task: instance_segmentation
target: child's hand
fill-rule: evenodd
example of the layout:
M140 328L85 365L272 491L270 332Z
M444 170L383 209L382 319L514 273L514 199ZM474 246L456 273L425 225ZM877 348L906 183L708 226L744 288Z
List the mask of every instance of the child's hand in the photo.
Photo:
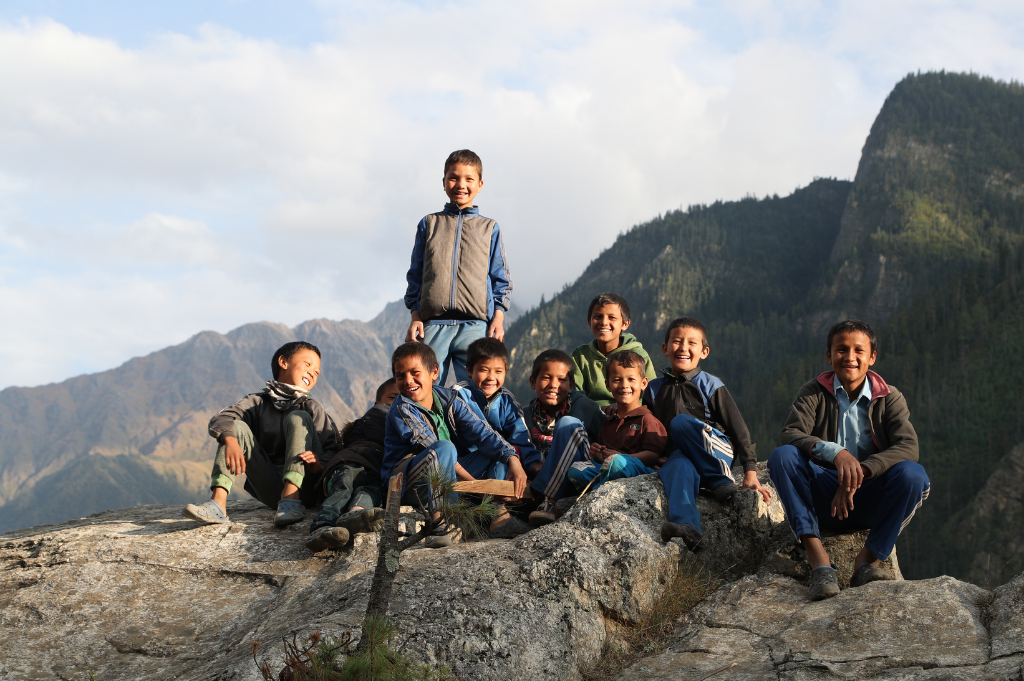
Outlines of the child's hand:
M514 482L514 494L515 498L520 499L525 491L527 483L527 476L518 457L511 457L509 461L509 479Z
M423 322L415 318L410 324L405 341L406 342L414 342L422 340L425 336L424 326Z
M495 309L493 318L488 325L487 332L488 339L492 337L503 343L505 332L503 326L503 322L504 312L500 309Z
M853 499L857 490L855 489L848 491L844 489L841 485L837 490L831 505L831 512L832 516L842 520L846 519L854 508Z
M238 441L234 436L227 436L222 439L226 449L225 454L226 464L230 472L236 476L244 474L246 469L246 464L244 454Z
M322 472L324 468L312 451L305 451L298 455L298 457L303 463L308 473L313 474L318 474Z
M844 449L837 454L833 462L838 472L838 480L840 490L851 493L855 491L861 486L864 477L864 473L860 463L850 452Z
M760 493L765 503L769 503L771 496L770 490L761 485L757 477L756 471L753 470L745 472L742 487L744 489L752 489Z
M599 463L603 462L604 458L605 447L597 443L592 443L590 449L590 453L591 459Z
M472 481L476 479L465 470L460 464L456 463L455 468L456 477L458 481Z

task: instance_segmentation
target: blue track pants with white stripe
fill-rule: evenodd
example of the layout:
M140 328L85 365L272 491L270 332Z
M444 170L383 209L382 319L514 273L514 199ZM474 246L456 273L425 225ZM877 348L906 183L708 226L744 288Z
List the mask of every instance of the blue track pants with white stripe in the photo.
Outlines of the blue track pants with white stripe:
M568 472L573 463L591 460L589 452L590 444L587 432L581 421L574 417L564 416L558 420L553 433L552 445L539 472L531 485L532 489L554 500L575 494L576 490L567 478Z
M731 471L733 456L731 444L725 435L702 421L689 415L683 414L675 417L670 424L669 433L673 444L677 449L669 454L668 460L660 467L659 474L664 484L669 506L669 519L672 523L693 525L700 532L701 526L696 501L700 488L713 489L728 482L733 482Z

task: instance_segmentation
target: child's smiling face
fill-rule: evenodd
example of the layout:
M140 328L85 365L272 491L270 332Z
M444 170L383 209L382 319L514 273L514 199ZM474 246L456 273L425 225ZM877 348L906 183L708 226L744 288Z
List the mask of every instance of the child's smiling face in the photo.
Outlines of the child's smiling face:
M461 209L473 206L474 199L482 188L483 182L476 166L462 163L454 163L446 170L443 182L445 192L451 202Z
M501 389L504 383L506 372L506 365L502 359L494 358L490 359L481 359L477 361L472 370L471 377L473 384L483 392L485 397L489 399Z
M418 356L410 356L402 358L395 362L393 372L399 392L408 399L420 404L433 403L432 387L439 375L439 367L435 366L432 371L427 369L422 359Z
M837 334L833 339L831 347L827 353L827 360L832 366L841 383L848 394L859 390L868 370L876 361L876 352L872 351L870 337L862 331L852 331Z
M624 367L616 362L609 362L608 367L607 386L618 406L630 410L638 406L641 398L642 391L647 387L648 381L645 375L643 366L637 367Z
M535 390L538 401L542 406L552 411L562 405L568 397L574 386L573 368L562 362L544 362L539 368L536 375L530 379L531 388Z
M276 381L298 387L308 391L316 385L320 372L321 364L320 357L313 351L306 349L300 349L287 358L283 356L278 357L279 372Z
M601 344L610 344L617 341L624 330L628 329L630 323L629 319L624 321L621 309L618 304L610 303L594 308L591 313L589 323L595 339Z
M678 375L692 370L698 366L699 362L707 357L710 349L704 345L704 338L701 330L691 327L675 327L669 333L668 341L662 345L662 352L669 360L673 374Z

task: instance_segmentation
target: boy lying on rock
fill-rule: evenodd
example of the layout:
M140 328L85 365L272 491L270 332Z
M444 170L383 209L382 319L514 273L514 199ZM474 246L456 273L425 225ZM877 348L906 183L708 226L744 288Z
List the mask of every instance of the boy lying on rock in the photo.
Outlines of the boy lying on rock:
M664 542L679 536L691 550L696 549L702 538L700 516L695 502L701 488L709 489L720 503L729 500L741 486L734 481L731 470L735 451L739 453L744 472L742 487L757 490L768 502L771 493L761 486L756 475L756 449L740 412L730 393L719 378L702 370L698 365L710 352L706 329L700 321L692 317L679 317L669 324L662 349L670 364L660 377L651 382L645 393L645 400L671 437L670 453L659 470L668 497L669 521L662 524L661 533Z
M489 457L474 446L467 447L467 452L460 455L456 468L456 476L461 481L475 480L481 475L487 479L507 479L522 484L524 489L527 476L525 469L540 461L540 454L533 446L526 425L522 409L512 392L504 388L509 358L505 345L497 338L483 338L472 342L467 351L467 369L471 380L455 384L453 388L457 395L477 416L485 421L508 443L517 450L522 465L513 469ZM511 517L491 534L497 538L511 538L530 530L530 525ZM499 510L499 518L508 513L503 505Z
M361 417L345 425L341 432L342 449L334 456L321 462L315 460L307 461L309 473L321 473L317 489L320 508L310 527L310 537L305 546L315 552L344 546L353 534L372 531L383 521L382 492L380 485L380 472L384 451L386 415L398 392L394 378L390 378L377 388L374 405Z
M273 521L279 528L301 521L304 508L301 498L312 503L315 485L306 475L306 464L335 454L340 448L340 440L336 425L320 403L310 397L310 390L316 385L320 372L320 351L316 346L298 340L284 345L275 352L272 361L272 378L262 392L248 395L234 405L219 412L210 420L209 433L219 444L213 467L211 484L212 499L200 505L188 504L183 510L183 516L205 523L228 523L226 500L237 475L246 474L244 490L269 507L278 507Z
M407 342L396 349L392 356L393 373L400 393L388 412L385 433L385 450L381 473L382 485L386 488L396 467L404 468L403 503L429 508L432 495L428 482L430 471L436 471L451 479L456 478L456 468L473 447L480 456L476 460L480 468L462 469L479 479L505 479L505 471L511 471L517 498L522 496L526 482L518 452L451 390L436 386L440 371L436 357L430 346L420 342ZM431 548L450 546L452 542L447 527L442 523L424 543ZM491 533L498 533L512 519L507 510L493 521L490 527ZM430 508L434 518L439 518L439 512Z
M851 586L858 587L873 581L894 579L877 564L890 556L897 538L930 493L930 481L918 462L918 440L904 396L869 368L876 362L877 340L872 328L862 321L850 320L835 324L828 333L826 359L833 368L805 384L798 393L780 438L782 445L769 456L769 471L793 530L807 551L811 572L810 597L816 601L839 594L836 570L820 540L819 525L832 530L871 528L865 545L855 559Z
M550 349L542 352L534 360L529 383L536 394L524 416L531 439L538 453L537 459L524 464L532 481L531 488L544 496L543 502L529 516L530 524L539 526L556 521L555 501L574 494L574 487L567 477L568 470L574 462L589 460L590 441L596 438L604 419L602 409L581 390L574 390L575 370L572 358L562 350Z

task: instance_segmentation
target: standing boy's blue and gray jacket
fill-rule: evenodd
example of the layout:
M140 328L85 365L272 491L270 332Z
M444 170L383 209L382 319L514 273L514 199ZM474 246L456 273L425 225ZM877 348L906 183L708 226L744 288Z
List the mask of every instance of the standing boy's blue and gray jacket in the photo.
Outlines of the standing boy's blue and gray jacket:
M756 448L750 437L748 429L732 396L719 378L704 371L698 367L677 377L668 369L664 370L663 375L651 381L643 395L644 402L671 433L671 420L681 414L688 414L725 434L745 471L755 470L756 466Z
M492 428L517 450L520 460L524 467L541 461L541 456L534 446L527 427L523 411L512 392L503 387L488 400L482 391L470 381L454 384L453 389L457 394L479 417L484 419ZM476 451L477 447L469 446L469 451Z
M494 220L481 216L477 207L460 208L448 202L443 211L425 216L418 224L407 280L408 284L405 300L406 308L418 311L422 321L437 324L453 324L469 320L492 320L496 307L508 312L513 287L498 225Z
M436 427L429 412L419 404L400 395L393 403L388 413L385 431L385 450L381 473L382 484L387 486L393 467L408 455L418 454L434 444L438 439ZM461 451L473 446L487 456L507 464L510 458L518 455L515 448L507 442L480 416L471 409L453 390L435 387L434 392L435 405L440 411L453 443Z

